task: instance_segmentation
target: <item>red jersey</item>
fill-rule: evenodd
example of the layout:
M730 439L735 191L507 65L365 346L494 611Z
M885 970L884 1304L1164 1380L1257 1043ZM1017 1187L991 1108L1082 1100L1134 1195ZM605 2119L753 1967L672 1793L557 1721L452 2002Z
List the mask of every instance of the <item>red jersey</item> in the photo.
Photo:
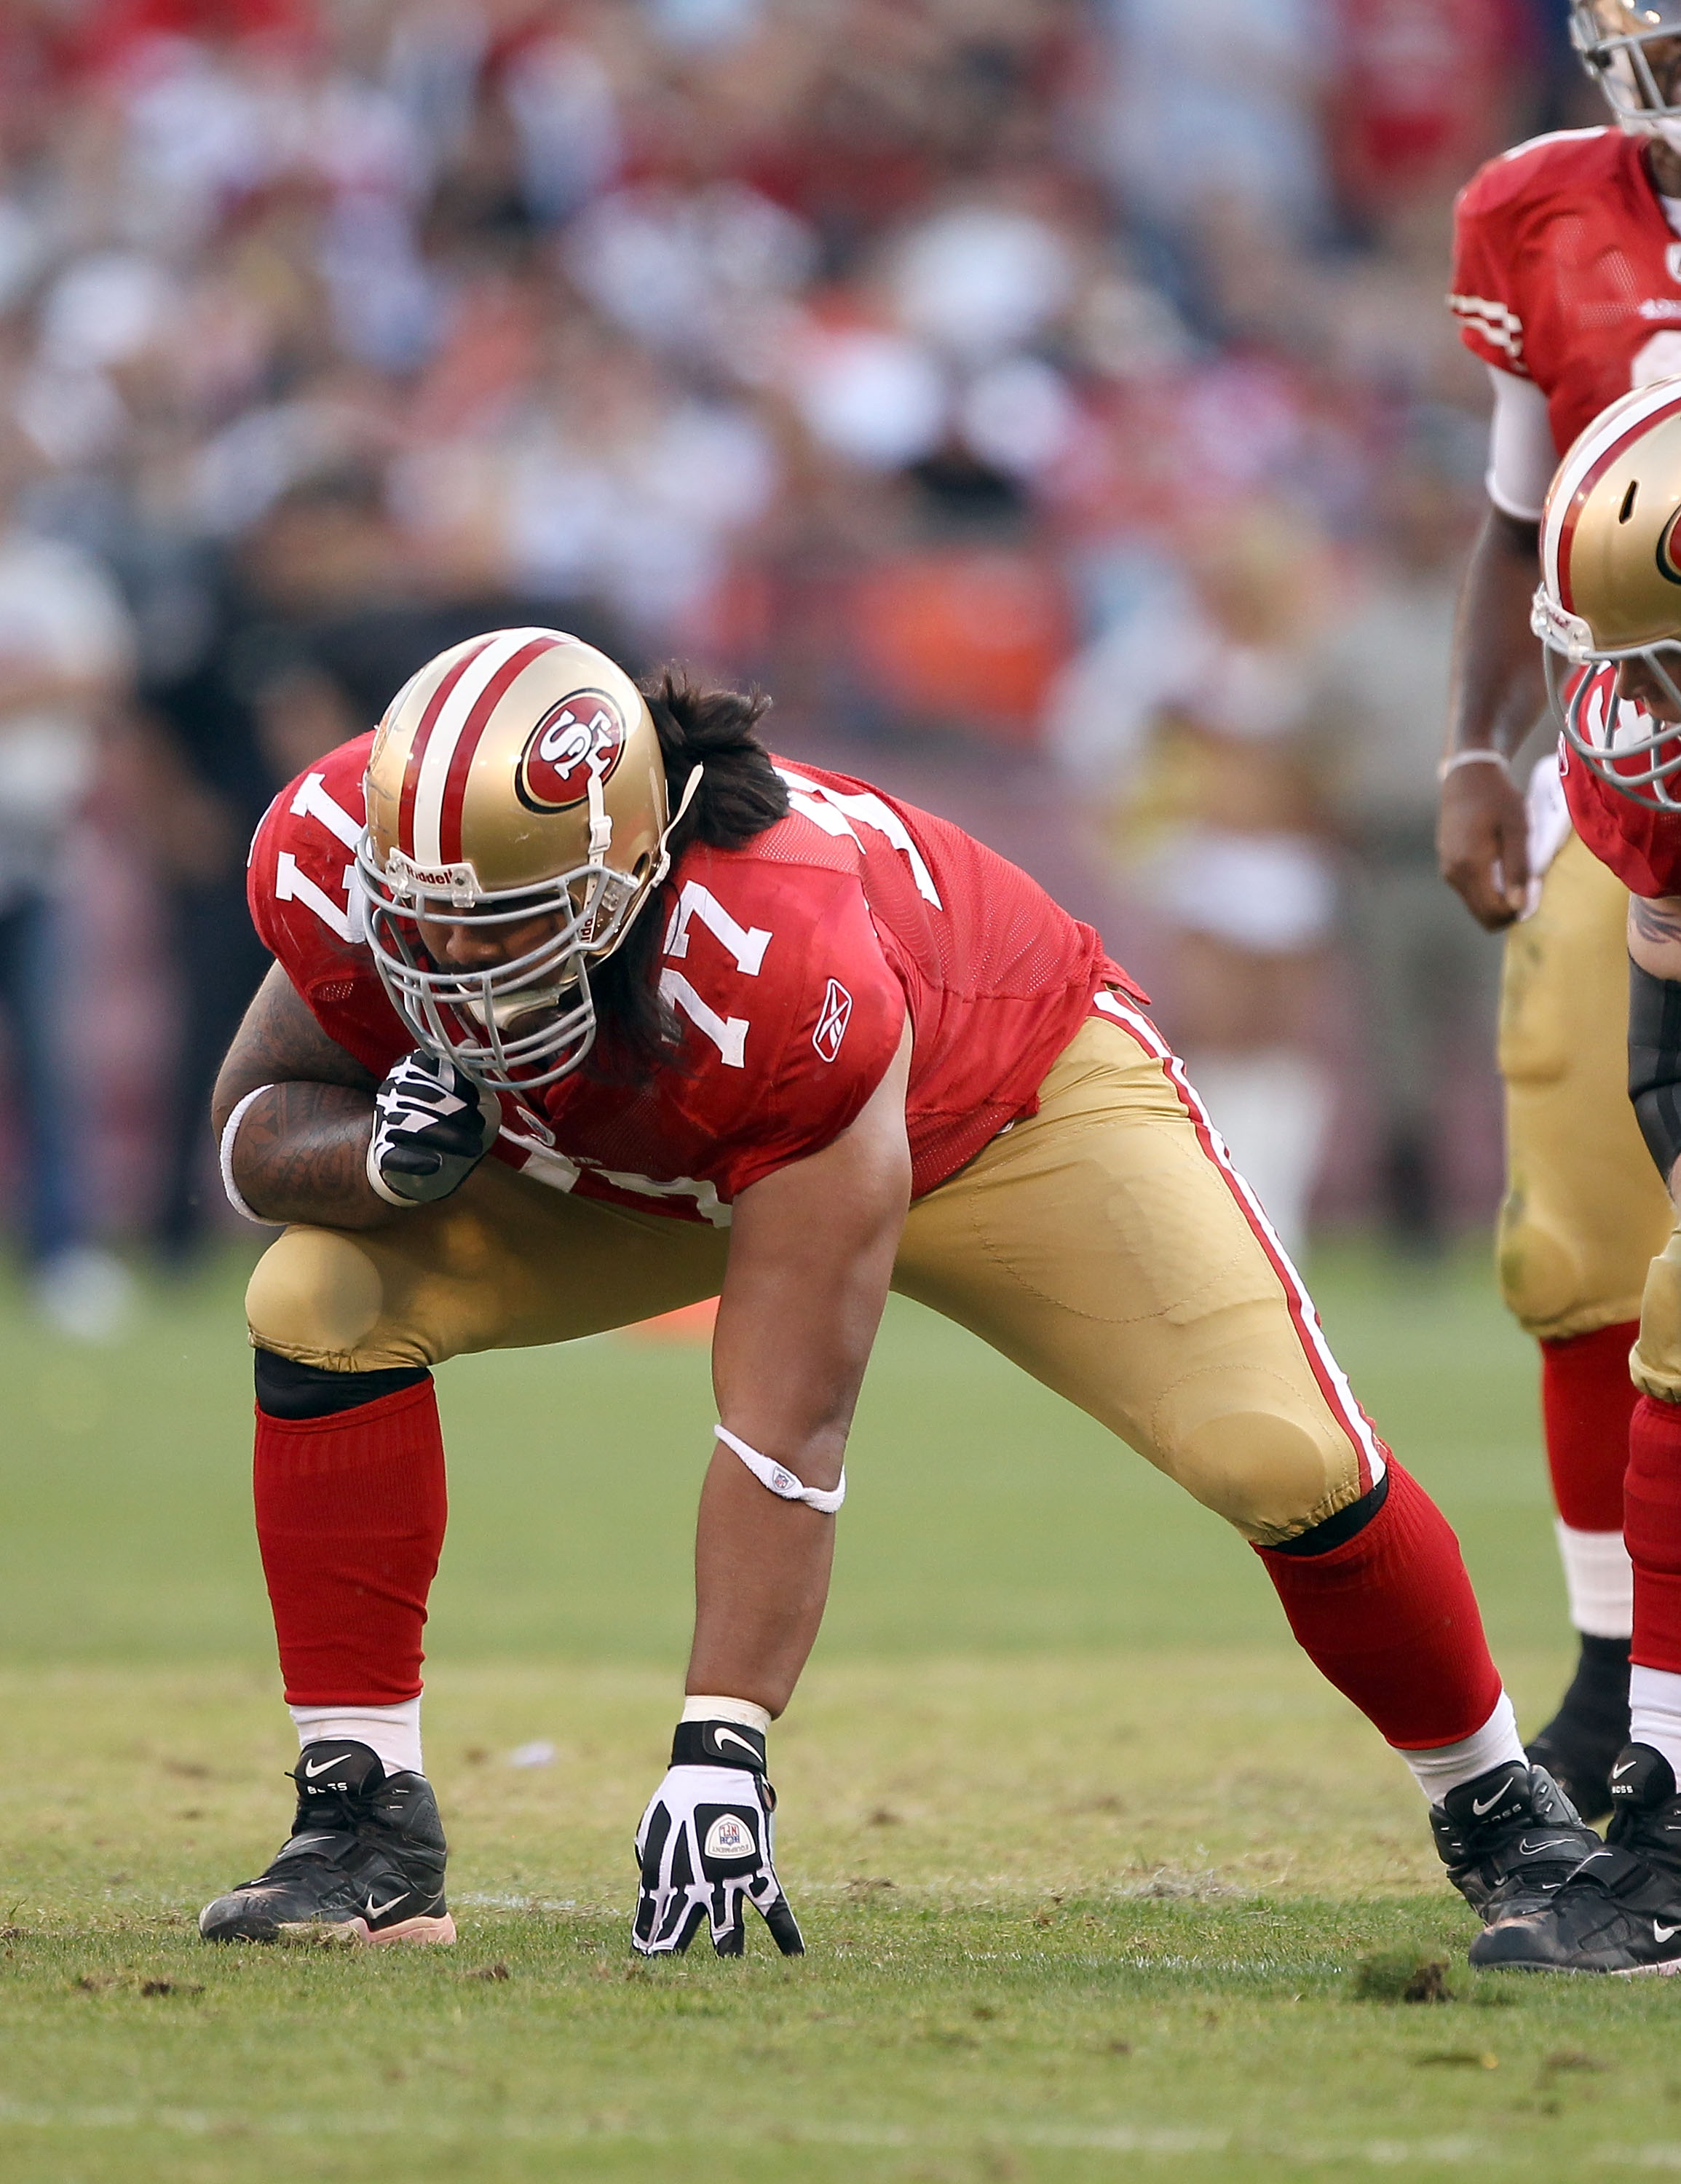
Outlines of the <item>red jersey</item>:
M1681 811L1664 811L1619 793L1580 759L1560 738L1560 777L1576 830L1588 847L1636 894L1648 899L1681 894ZM1614 698L1615 667L1607 665L1595 671L1585 701L1591 718L1594 709L1618 702ZM1650 733L1650 720L1637 708L1643 733Z
M636 1086L600 1084L582 1069L522 1099L506 1093L498 1156L560 1190L727 1226L731 1201L755 1181L828 1144L856 1117L893 1059L907 1011L914 1034L906 1118L917 1196L942 1183L1010 1120L1036 1110L1038 1085L1104 986L1144 998L1105 953L1098 934L1067 915L1025 874L952 825L838 774L778 761L793 807L787 816L738 850L687 848L647 916L665 920L656 975L686 1034L681 1060ZM326 1034L378 1077L415 1046L413 1036L387 998L362 934L352 860L364 822L363 778L370 735L335 750L277 797L258 829L250 861L249 899L256 928Z
M1456 200L1452 309L1460 319L1462 340L1486 364L1533 381L1546 396L1556 448L1561 454L1601 410L1632 388L1681 371L1681 242L1669 226L1643 159L1641 141L1610 126L1545 135L1489 161L1472 179Z

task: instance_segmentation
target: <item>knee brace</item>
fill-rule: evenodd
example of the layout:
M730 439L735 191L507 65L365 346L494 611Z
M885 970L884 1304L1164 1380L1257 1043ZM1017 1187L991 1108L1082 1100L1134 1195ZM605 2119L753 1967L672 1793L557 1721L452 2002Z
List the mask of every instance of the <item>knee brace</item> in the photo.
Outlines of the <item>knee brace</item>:
M426 1368L397 1368L364 1372L334 1373L298 1362L259 1346L254 1351L254 1378L258 1407L266 1416L291 1422L305 1421L333 1416L396 1393L431 1378Z

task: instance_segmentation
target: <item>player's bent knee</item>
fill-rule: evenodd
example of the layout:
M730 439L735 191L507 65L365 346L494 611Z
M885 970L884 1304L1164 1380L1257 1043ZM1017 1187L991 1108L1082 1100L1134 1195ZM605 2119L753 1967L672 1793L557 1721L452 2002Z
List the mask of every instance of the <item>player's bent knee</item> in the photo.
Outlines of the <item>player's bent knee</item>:
M1354 1502L1361 1493L1358 1459L1352 1446L1331 1417L1311 1411L1302 1395L1282 1377L1227 1371L1194 1375L1169 1391L1158 1406L1155 1418L1157 1461L1200 1502L1225 1518L1254 1543L1270 1546L1297 1537Z
M1667 1402L1681 1402L1681 1231L1678 1231L1650 1267L1642 1301L1639 1339L1630 1358L1631 1373L1635 1385L1645 1394Z
M1581 1256L1563 1231L1537 1219L1515 1192L1511 1192L1500 1211L1495 1262L1500 1272L1500 1298L1520 1328L1538 1337L1552 1337L1563 1332L1582 1332L1565 1324L1596 1301L1586 1296Z
M259 1349L331 1372L354 1372L370 1368L422 1365L431 1362L420 1355L385 1355L388 1344L370 1340L379 1334L386 1300L377 1265L354 1235L346 1232L300 1226L287 1228L259 1262L247 1290L246 1307L252 1340Z

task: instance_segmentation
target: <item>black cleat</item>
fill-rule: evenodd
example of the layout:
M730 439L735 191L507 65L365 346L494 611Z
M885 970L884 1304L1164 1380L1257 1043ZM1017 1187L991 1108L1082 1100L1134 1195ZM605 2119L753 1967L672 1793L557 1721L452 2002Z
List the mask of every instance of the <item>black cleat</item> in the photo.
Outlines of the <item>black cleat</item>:
M1614 1809L1605 1846L1589 1855L1545 1907L1526 1916L1506 1917L1477 1937L1470 1952L1471 1962L1480 1966L1633 1975L1681 1973L1681 1804L1673 1769L1662 1754L1645 1744L1627 1745L1610 1774Z
M1545 1767L1586 1820L1600 1820L1613 1809L1609 1785L1610 1771L1628 1740L1628 1640L1583 1635L1577 1671L1553 1719L1529 1741L1527 1755L1532 1764Z
M457 1934L443 1892L447 1847L431 1785L423 1776L408 1770L387 1776L375 1752L358 1741L327 1740L306 1745L293 1771L299 1797L291 1836L266 1871L206 1906L198 1920L201 1935L209 1941L454 1943Z
M1486 1924L1540 1909L1586 1856L1602 1848L1599 1836L1581 1821L1574 1808L1545 1769L1511 1761L1455 1788L1431 1813L1432 1832L1450 1879Z

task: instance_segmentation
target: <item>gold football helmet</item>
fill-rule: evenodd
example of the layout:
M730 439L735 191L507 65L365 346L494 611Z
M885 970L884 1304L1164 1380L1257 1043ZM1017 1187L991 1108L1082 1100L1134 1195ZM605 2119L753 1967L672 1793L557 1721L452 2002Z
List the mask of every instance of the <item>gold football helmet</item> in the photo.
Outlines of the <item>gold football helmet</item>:
M1681 810L1671 778L1681 771L1681 730L1639 705L1617 697L1610 678L1596 671L1634 658L1643 662L1650 684L1667 694L1681 716L1681 378L1670 378L1626 394L1601 412L1567 452L1549 488L1540 529L1542 582L1534 597L1531 627L1545 646L1549 682L1568 744L1607 783L1638 802Z
M1681 149L1681 103L1669 95L1678 87L1677 63L1681 60L1681 0L1572 0L1570 37L1587 71L1600 88L1623 129L1630 134L1656 135Z
M365 776L366 822L355 866L369 944L386 991L422 1049L453 1061L481 1082L527 1091L576 1069L594 1040L595 1015L586 967L612 954L669 868L669 835L699 783L700 769L691 772L677 814L670 814L664 761L650 710L629 676L603 654L561 632L536 627L497 630L450 648L424 666L395 697L376 733ZM423 922L508 927L552 920L548 937L516 956L478 971L442 968L426 951Z

